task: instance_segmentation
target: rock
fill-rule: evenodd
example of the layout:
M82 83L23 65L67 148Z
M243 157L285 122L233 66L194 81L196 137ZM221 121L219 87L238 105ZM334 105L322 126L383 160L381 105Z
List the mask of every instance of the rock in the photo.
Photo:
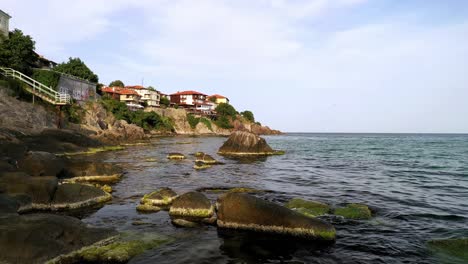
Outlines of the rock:
M91 162L79 160L71 160L66 162L65 172L61 177L66 178L66 182L86 182L109 183L113 183L118 182L121 178L123 174L122 168L112 163L104 162Z
M468 238L464 238L448 239L442 239L432 240L428 242L429 248L434 251L450 257L454 257L464 261L464 263L468 263ZM449 263L449 261L446 262ZM444 257L446 256L441 256Z
M211 156L207 154L203 153L204 154L197 153L195 153L199 155L195 155L196 159L195 162L197 162L205 164L217 164L220 163Z
M212 166L213 165L202 163L204 162L196 161L194 166L193 168L197 170L201 170L211 168Z
M35 204L48 204L52 199L57 188L58 184L58 179L54 176L31 177L22 172L11 172L7 173L2 173L0 177L0 191L10 195L16 195L23 194L31 197L31 202Z
M113 190L112 187L106 184L107 185L99 186L100 189L108 193L112 193Z
M136 208L137 211L144 212L158 212L162 209L160 207L149 204L139 204Z
M116 144L125 141L136 141L148 138L147 137L143 128L133 124L129 124L124 120L117 120L111 125L109 129L100 131L96 137L98 139L108 144Z
M93 186L78 184L70 184L69 183L65 184L59 185L56 192L53 200L49 209L56 210L75 209L94 205L98 204L103 203L112 199L112 196L100 189Z
M17 212L19 208L20 205L19 204L14 198L8 195L4 194L0 194L0 216L7 214L17 214Z
M370 209L365 205L363 204L359 204L351 203L353 204L349 204L345 207L343 207L335 209L334 214L337 215L345 217L346 218L359 220L357 219L370 219L372 216Z
M178 218L180 219L172 219L171 222L174 225L180 227L185 227L189 228L200 227L201 225L200 223L194 222Z
M172 190L172 189L165 187L161 188L156 191L149 194L144 195L140 202L142 204L161 206L166 206L170 205L177 196L177 193Z
M63 171L65 167L65 163L63 159L51 153L40 151L29 151L24 158L18 161L18 169L27 173L32 176L56 176Z
M210 218L214 213L214 208L211 203L206 196L201 193L197 192L188 192L176 198L173 202L169 212L170 216L181 217L206 218Z
M298 198L293 198L295 199L290 200L285 206L290 209L292 209L302 214L310 217L314 217L324 215L329 213L330 211L330 207L326 204L319 202L313 201L309 201Z
M202 187L204 188L199 188L196 190L200 192L219 193L226 193L230 192L237 193L260 193L271 192L273 191L267 190L263 190L246 187L236 187L232 188L228 187Z
M218 227L226 228L250 230L261 232L280 234L311 239L330 240L334 240L336 236L336 232L333 226L330 224L315 218L310 218L274 203L260 199L245 193L228 193L218 198L217 205L218 219L217 221Z
M264 139L253 133L244 131L234 131L230 136L226 142L222 145L217 154L224 155L242 156L259 155L274 155L279 153L275 151L266 143L265 139Z
M184 159L186 158L185 155L184 155L180 153L169 153L167 157L169 159Z
M74 263L127 263L132 258L148 250L156 248L171 241L169 238L163 236L145 233L140 234L135 234L129 237L123 236L119 240L103 246L98 245L89 247L79 251L69 256L68 259L72 259ZM71 261L66 259L64 259L59 263L68 263Z
M158 160L155 158L146 158L145 161L148 162L155 162Z
M113 230L89 227L77 219L72 217L49 214L27 214L25 215L11 215L4 217L0 217L0 246L1 250L0 259L0 263L42 263L55 257L62 254L66 254L105 239L116 234Z

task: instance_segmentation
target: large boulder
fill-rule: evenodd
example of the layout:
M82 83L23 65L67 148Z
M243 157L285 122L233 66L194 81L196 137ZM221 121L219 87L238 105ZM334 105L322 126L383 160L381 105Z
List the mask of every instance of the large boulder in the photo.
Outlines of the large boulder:
M22 172L10 172L6 173L2 173L0 177L0 192L2 192L11 195L26 195L30 197L33 204L45 204L49 203L52 199L57 188L58 184L58 179L54 176L32 177Z
M32 176L56 176L62 172L65 167L65 162L62 157L58 157L54 154L48 152L38 151L29 151L23 158L18 161L18 169L27 173Z
M123 173L122 169L118 166L112 163L102 162L95 162L83 161L79 160L77 161L71 160L66 163L65 173L63 175L67 180L69 182L86 182L109 183L113 183L119 181L121 178Z
M310 217L314 217L324 215L330 213L330 206L321 202L304 200L299 198L293 198L285 205L287 208L292 209L302 214Z
M253 133L245 131L235 131L230 135L228 139L221 147L218 151L219 154L224 155L244 156L255 155L273 155L279 153L273 150L266 142L266 140Z
M248 230L294 236L304 238L324 240L334 240L336 236L336 232L333 226L330 224L318 219L307 217L294 211L274 203L260 199L245 193L227 193L219 198L217 202L217 210L218 216L217 223L219 227Z
M141 200L140 203L142 204L146 204L158 206L166 206L170 205L177 196L177 193L172 190L172 189L165 187L159 189L158 190L145 195L144 196Z
M116 234L114 231L108 229L92 228L83 223L79 220L72 217L49 214L37 214L17 215L11 214L0 218L0 247L1 251L0 258L0 263L42 263L55 257L62 254L66 254L105 239Z
M176 198L173 202L169 212L170 216L178 216L197 217L204 218L211 217L214 213L214 208L211 203L206 196L199 192L193 192L189 192L182 195Z
M59 185L55 193L55 195L50 205L50 209L54 210L75 209L94 205L106 202L112 199L112 196L108 193L100 189L93 186L78 184L65 184Z

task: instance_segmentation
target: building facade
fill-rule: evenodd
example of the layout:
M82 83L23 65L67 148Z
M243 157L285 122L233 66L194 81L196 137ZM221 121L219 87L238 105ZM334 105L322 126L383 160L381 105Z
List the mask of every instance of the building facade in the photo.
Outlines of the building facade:
M191 91L184 91L175 93L170 95L170 99L171 103L186 108L196 108L197 106L205 103L207 96L208 95L199 92L190 90Z
M11 17L10 15L5 12L1 10L0 11L0 34L5 37L8 38L9 32L9 20Z
M229 103L229 99L227 97L217 94L215 94L210 96L209 95L208 100L215 102L216 104L225 103Z
M159 91L152 89L146 88L142 86L127 86L124 88L133 90L138 93L141 97L141 102L146 104L146 106L151 107L158 107L160 106L160 102L161 94Z

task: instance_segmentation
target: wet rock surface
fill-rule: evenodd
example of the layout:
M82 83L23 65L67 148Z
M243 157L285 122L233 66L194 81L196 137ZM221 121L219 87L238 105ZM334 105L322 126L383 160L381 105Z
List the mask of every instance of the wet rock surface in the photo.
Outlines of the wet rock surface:
M223 155L245 156L254 155L273 155L277 153L266 142L266 140L253 133L244 131L236 131L231 134L226 142L222 145L218 151L218 154Z
M310 217L314 217L323 215L328 214L331 210L329 205L319 202L315 201L311 201L298 198L293 198L285 205L287 208L292 209L302 214Z
M51 209L56 210L75 209L83 207L90 206L108 201L113 197L99 188L92 186L80 184L67 183L58 186L51 204Z
M65 166L65 162L63 158L58 157L52 153L41 151L29 151L24 157L18 161L18 169L27 173L32 176L56 176L60 174L64 170Z
M88 227L78 219L72 217L49 214L10 215L6 215L0 216L0 247L1 251L0 258L0 262L13 263L42 263L55 257L61 254L65 254L70 252L92 244L116 234L115 232L109 229L95 228Z
M307 217L274 203L260 199L245 193L229 193L220 197L217 202L217 208L218 218L217 223L219 227L235 229L248 230L259 232L274 233L312 239L329 240L335 240L336 232L333 226L321 220Z
M177 196L177 193L171 189L166 187L162 188L161 188L154 192L144 195L144 196L140 201L141 204L144 204L158 206L166 206L170 205Z

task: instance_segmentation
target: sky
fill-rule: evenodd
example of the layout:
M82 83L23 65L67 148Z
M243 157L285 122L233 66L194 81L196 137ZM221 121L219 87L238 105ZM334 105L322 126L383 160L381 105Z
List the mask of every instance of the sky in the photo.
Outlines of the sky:
M238 111L251 110L262 124L287 132L358 132L409 133L468 133L468 1L454 0L232 0L40 0L0 0L0 8L11 15L10 30L18 28L35 39L37 53L57 62L67 61L69 57L79 57L96 73L105 85L118 78L128 85L151 85L166 94L186 90L195 90L209 94L217 93L227 96Z

